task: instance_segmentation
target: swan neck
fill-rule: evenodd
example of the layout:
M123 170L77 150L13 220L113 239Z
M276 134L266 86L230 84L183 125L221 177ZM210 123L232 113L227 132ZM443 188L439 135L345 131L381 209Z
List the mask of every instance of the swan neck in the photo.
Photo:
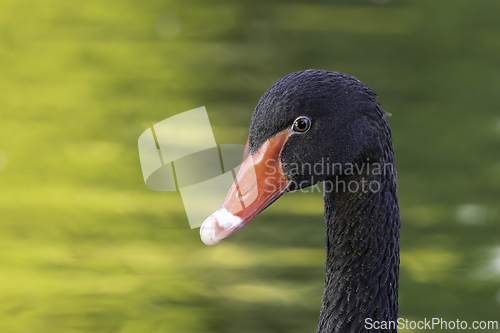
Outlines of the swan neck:
M398 316L399 237L400 220L395 170L392 172L380 175L347 176L335 178L331 181L358 182L378 182L380 188L376 191L342 191L338 189L327 194L325 187L326 267L325 287L319 323L317 332L378 332L374 329L368 330L371 321L397 322ZM396 332L396 329L387 329L382 332ZM371 189L376 189L375 184Z

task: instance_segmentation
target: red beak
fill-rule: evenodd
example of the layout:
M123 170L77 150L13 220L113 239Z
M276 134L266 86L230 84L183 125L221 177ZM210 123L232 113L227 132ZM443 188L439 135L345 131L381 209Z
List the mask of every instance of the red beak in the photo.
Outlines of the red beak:
M245 147L244 160L234 181L221 207L204 221L200 229L200 235L203 242L208 245L215 245L225 238L233 234L251 221L257 215L270 205L286 192L290 184L283 171L280 159L281 152L291 132L288 130L284 130L266 141L255 154L246 157L247 149Z

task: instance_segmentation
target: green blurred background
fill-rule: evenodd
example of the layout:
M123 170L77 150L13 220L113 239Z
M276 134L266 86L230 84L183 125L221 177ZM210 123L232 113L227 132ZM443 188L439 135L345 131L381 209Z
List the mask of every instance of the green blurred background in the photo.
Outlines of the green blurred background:
M242 231L216 247L207 247L199 240L198 229L190 230L179 193L150 191L143 183L136 142L140 134L154 123L181 112L206 105L217 142L245 144L251 112L262 93L279 78L291 72L311 68L337 70L354 75L374 89L384 110L393 114L390 119L396 152L402 217L400 317L414 320L439 316L446 320L500 320L500 1L424 0L288 1L168 0L130 1L0 0L0 333L35 332L118 332L122 333L163 332L315 332L321 302L324 274L324 232L321 194L288 193Z

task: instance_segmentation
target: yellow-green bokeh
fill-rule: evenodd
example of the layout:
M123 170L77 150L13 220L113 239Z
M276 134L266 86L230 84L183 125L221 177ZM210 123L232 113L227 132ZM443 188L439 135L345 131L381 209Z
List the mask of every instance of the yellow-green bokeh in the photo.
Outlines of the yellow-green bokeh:
M179 193L153 192L144 186L138 157L137 139L145 129L169 116L206 105L217 142L245 144L252 109L263 92L280 77L297 70L316 68L349 72L376 90L383 109L391 113L402 216L400 317L415 319L439 317L449 320L500 320L500 153L500 26L498 1L402 1L180 1L126 1L0 0L0 332L118 332L122 333L185 332L315 332L324 279L324 237L321 194L288 193L241 232L217 247L209 248L201 243L197 230L190 230Z

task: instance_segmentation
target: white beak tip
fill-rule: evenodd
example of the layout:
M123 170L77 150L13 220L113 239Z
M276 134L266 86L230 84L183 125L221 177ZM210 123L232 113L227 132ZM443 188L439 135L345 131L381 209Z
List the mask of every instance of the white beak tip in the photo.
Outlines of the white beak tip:
M215 229L217 222L217 218L212 215L210 215L202 224L200 228L200 235L201 239L206 245L210 246L217 245L222 240L215 237Z

